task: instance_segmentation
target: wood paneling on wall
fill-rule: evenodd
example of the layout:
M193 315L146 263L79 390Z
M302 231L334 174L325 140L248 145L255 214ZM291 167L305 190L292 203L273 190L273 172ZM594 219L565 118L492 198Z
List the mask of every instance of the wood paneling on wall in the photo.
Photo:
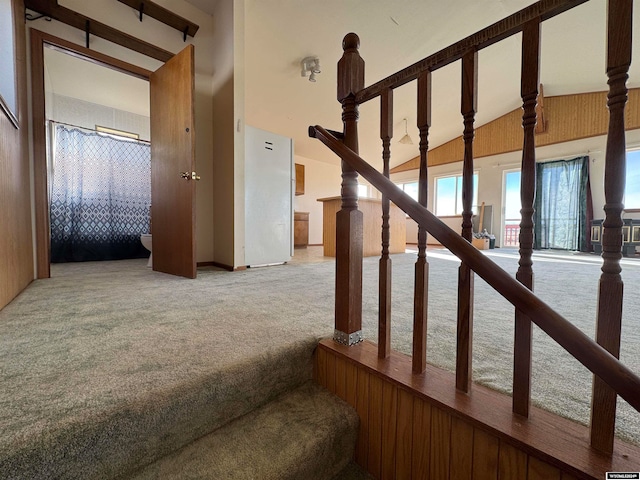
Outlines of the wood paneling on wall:
M358 201L358 208L363 214L363 256L377 256L381 253L382 207L380 199L360 197ZM336 213L341 210L342 201L340 196L317 199L323 203L323 255L335 257L336 253ZM390 253L404 253L406 246L406 214L391 202L390 207L390 244L389 249Z
M378 479L422 479L539 480L604 479L606 471L640 471L640 449L617 441L613 458L609 460L589 449L587 428L538 409L532 409L531 419L526 420L511 414L511 398L473 383L470 396L455 391L455 375L428 365L425 374L415 375L411 374L411 358L394 352L388 359L378 360L376 345L369 342L350 347L342 346L328 339L322 341L316 351L314 375L316 381L346 401L356 409L360 418L359 436L354 459Z
M2 308L24 289L34 279L33 259L29 156L28 151L28 140L26 74L26 49L23 0L13 0L15 35L18 109L17 115L20 129L16 129L3 112L0 112L0 284L0 308Z
M608 124L607 91L544 98L544 106L546 131L535 136L537 147L567 142L606 134ZM474 143L474 158L483 157L521 150L523 145L522 110L517 109L476 129ZM464 153L462 135L429 151L428 158L428 166L433 166L462 161ZM640 88L630 89L625 121L627 130L640 129L640 108L633 108L640 103ZM419 156L393 168L391 174L419 168Z

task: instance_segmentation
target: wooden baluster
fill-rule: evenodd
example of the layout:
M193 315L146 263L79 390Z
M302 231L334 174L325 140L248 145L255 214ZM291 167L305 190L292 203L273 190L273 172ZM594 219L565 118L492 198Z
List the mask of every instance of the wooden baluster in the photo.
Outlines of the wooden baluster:
M385 358L389 356L390 350L391 306L391 282L392 262L389 255L390 237L390 200L383 194L382 199L382 252L379 264L379 320L378 353L379 358ZM387 179L390 175L390 143L393 136L393 89L387 89L381 95L380 135L383 147L383 173Z
M473 179L474 172L473 161L474 120L477 107L477 51L472 50L462 56L462 92L461 111L464 121L464 152L462 190L462 201L463 205L462 220L462 236L471 243L473 235L473 227L472 223ZM463 262L459 268L458 302L457 339L456 372L456 388L463 392L469 392L472 379L472 341L473 319L473 273L469 266Z
M535 157L535 130L537 118L536 110L539 80L539 60L540 18L528 22L523 29L522 43L521 95L523 103L523 113L522 122L524 133L520 194L521 198L520 249L520 257L516 279L533 291L534 276L532 268L532 259L534 235L533 230L533 219L536 182ZM530 404L531 354L532 350L532 321L520 311L516 309L515 314L514 361L513 380L513 412L528 417Z
M429 266L426 256L427 235L426 230L418 225L418 257L415 265L414 318L414 324L412 360L412 371L419 374L425 371L426 365L427 312L428 308L428 280ZM431 121L431 72L426 71L418 77L418 106L417 125L419 129L420 143L419 142L420 159L419 182L419 202L423 207L427 208L428 186L427 166L428 132Z
M619 358L623 293L620 262L622 255L622 217L626 162L624 114L627 97L626 83L631 59L632 31L632 0L609 0L608 7L607 75L610 89L608 94L609 122L606 151L605 170L605 218L603 223L602 246L603 265L599 285L598 306L596 330L596 341L613 355ZM598 377L594 375L591 421L591 446L606 453L612 453L613 447L617 394Z
M363 246L363 219L362 212L358 210L357 181L357 172L342 160L342 208L336 215L336 296L334 340L342 344L351 345L362 341L362 268ZM355 33L349 33L344 37L343 44L344 53L338 64L338 82L337 97L342 105L342 116L344 132L344 144L358 154L358 142L357 123L359 115L355 97L356 93L364 87L364 62L358 53L359 39Z

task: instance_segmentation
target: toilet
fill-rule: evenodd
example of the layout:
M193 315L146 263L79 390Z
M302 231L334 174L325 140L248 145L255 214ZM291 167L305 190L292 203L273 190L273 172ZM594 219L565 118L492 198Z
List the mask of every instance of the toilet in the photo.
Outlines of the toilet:
M140 240L143 246L150 252L151 252L148 260L147 267L152 267L152 235L150 234L143 234L140 236Z

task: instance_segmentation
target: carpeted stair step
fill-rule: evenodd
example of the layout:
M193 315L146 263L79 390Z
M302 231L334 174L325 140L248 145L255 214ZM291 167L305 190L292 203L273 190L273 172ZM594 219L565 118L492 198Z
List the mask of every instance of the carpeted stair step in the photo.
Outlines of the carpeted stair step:
M335 476L332 480L375 480L375 477L370 474L363 469L357 464L352 460L342 471Z
M274 399L310 381L312 370L312 355L318 339L312 339L258 352L254 356L214 368L196 376L190 374L189 366L185 364L184 375L164 384L142 387L121 395L107 408L94 409L90 414L78 415L70 408L65 416L28 428L28 434L5 436L0 442L0 476L1 480L92 479L107 480L126 477L142 467L176 451L228 423L268 403ZM51 399L52 406L72 404L73 397ZM94 401L89 396L85 402Z
M148 466L128 480L220 479L231 480L323 480L368 478L353 476L335 477L340 474L350 475L356 468L349 464L354 451L358 427L358 417L354 409L337 397L311 381L264 406L232 422L176 452Z

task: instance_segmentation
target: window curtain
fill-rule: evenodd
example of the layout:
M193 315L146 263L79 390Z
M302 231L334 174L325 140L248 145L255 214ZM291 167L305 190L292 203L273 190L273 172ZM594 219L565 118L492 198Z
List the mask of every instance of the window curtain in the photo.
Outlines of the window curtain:
M50 195L51 262L112 260L147 257L148 253L141 244L139 238L141 234L149 232L149 213L151 198L150 147L149 143L121 139L58 124L52 130L52 157Z
M589 176L589 157L585 156L567 160L561 160L536 164L536 192L534 222L534 249L558 249L590 252L590 237L589 233L590 225L593 215Z

